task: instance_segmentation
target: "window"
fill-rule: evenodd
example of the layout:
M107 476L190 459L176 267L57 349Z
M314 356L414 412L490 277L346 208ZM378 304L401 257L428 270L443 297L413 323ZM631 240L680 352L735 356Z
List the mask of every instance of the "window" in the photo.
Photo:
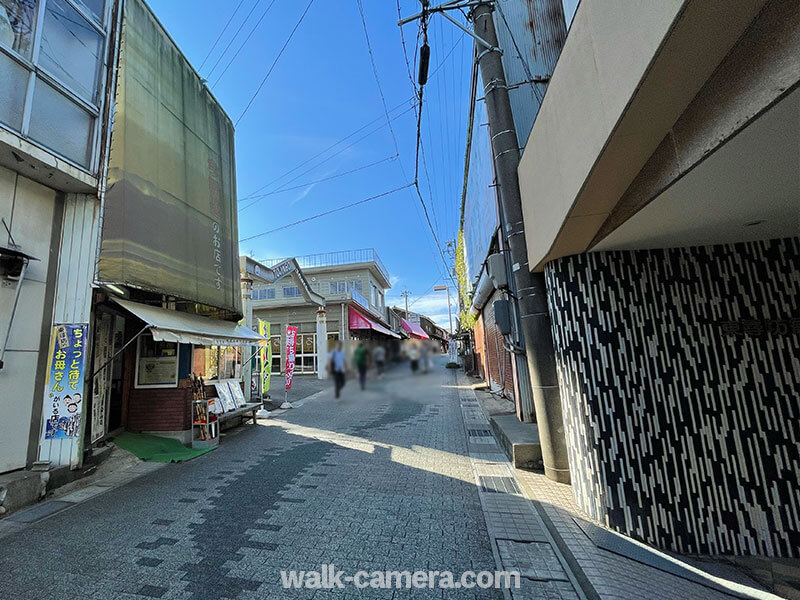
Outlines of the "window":
M283 288L283 297L300 297L301 295L299 287L295 286L288 286Z
M26 58L30 58L33 42L33 36L35 21L37 0L0 0L0 42L14 51Z
M270 342L272 353L272 368L271 372L274 374L281 373L281 335L270 336Z
M178 379L178 344L174 342L156 342L150 334L145 334L139 337L137 344L136 376L135 387L140 388L152 387L167 388L176 387Z
M27 138L82 167L92 169L96 151L95 123L101 112L102 66L104 62L106 31L101 27L106 9L106 0L0 0L0 110L0 122ZM30 112L23 111L26 105L30 105Z
M259 289L253 289L253 300L275 299L275 288L261 288Z
M240 377L241 369L241 352L240 348L229 346L205 346L197 345L193 347L192 364L192 371L194 375L203 377L206 381L213 380L235 379Z
M329 285L329 294L345 294L350 290L354 290L362 294L363 285L361 280L353 280L349 281L332 281Z
M94 102L97 91L100 59L103 47L103 38L99 32L71 6L64 0L47 0L46 9L40 47L39 65L88 102Z

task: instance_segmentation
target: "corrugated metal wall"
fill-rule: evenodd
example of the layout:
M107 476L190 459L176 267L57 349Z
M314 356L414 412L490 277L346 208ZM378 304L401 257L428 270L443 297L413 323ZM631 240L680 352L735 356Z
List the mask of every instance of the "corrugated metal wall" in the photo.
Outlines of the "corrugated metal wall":
M525 146L554 68L566 38L566 24L561 0L497 0L494 15L499 44L503 51L502 59L507 83L511 88L509 93L520 149Z
M82 194L66 194L63 225L58 268L56 295L53 316L53 324L68 323L89 323L91 311L92 285L94 277L97 244L99 201L95 196ZM86 418L86 408L88 395L84 392L81 410L83 422L80 436L72 438L58 439L44 439L43 426L40 439L39 460L49 461L54 465L77 465ZM91 326L90 337L85 346L88 350L91 346ZM87 385L90 373L86 372ZM90 368L87 358L86 370Z

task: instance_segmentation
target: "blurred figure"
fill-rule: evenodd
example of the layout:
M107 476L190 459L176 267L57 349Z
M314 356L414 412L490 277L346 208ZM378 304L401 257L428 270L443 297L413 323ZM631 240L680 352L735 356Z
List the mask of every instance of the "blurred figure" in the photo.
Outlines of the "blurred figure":
M379 378L383 378L384 366L385 366L386 350L382 345L378 344L373 350L373 359L375 363L377 372Z
M418 370L421 356L421 352L419 346L419 342L416 340L410 340L408 347L407 352L410 362L412 373L416 374Z
M429 369L430 355L430 348L429 343L424 339L421 343L421 364L423 373L427 373Z
M369 352L362 341L359 343L353 355L353 359L358 371L359 379L361 390L365 390L366 375L368 364Z
M346 358L343 349L343 345L341 341L337 341L335 349L330 352L329 359L329 370L334 378L335 390L335 397L339 399L341 390L345 385Z

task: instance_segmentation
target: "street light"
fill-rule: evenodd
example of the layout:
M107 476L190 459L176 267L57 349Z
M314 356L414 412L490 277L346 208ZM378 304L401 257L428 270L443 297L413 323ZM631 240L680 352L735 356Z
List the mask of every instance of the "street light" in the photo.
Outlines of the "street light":
M453 336L453 330L451 308L451 303L449 291L449 287L445 285L440 285L433 287L434 291L447 291L448 305L448 311L449 323L450 335Z

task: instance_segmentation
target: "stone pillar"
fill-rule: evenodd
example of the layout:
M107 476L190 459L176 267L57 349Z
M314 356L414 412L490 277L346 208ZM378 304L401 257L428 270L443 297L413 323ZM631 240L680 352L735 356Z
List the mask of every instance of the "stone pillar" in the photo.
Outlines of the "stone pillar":
M316 338L317 342L316 346L317 356L317 373L318 379L322 380L326 378L327 374L326 370L327 354L327 325L326 312L323 307L319 307L316 314Z
M242 346L242 378L245 397L249 403L251 397L251 384L253 368L253 354L258 351L258 346ZM251 329L258 329L254 326L253 319L253 305L252 298L253 280L248 278L242 277L241 281L242 293L242 306L244 318L243 319L245 326Z

